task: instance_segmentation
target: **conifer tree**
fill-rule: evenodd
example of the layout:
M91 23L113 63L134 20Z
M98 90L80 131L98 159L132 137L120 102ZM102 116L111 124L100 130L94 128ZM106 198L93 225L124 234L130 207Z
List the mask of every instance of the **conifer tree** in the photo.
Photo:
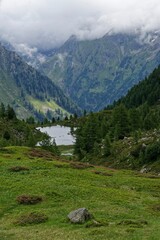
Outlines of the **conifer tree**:
M106 158L107 157L111 154L111 143L110 138L107 134L104 140L103 150L103 154Z
M115 109L113 111L113 115L112 124L115 128L117 132L116 134L117 134L118 139L122 138L128 134L130 129L129 130L130 125L129 127L129 122L128 113L126 107L122 104L118 105L120 106L115 107Z
M4 118L5 116L5 107L3 103L1 103L0 108L0 118Z

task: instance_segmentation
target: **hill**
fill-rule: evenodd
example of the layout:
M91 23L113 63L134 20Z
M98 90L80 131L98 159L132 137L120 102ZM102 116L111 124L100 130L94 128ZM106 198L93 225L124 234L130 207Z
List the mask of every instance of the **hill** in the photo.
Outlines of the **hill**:
M156 32L152 32L143 37L139 34L107 34L102 38L94 40L88 40L82 41L73 36L61 47L50 52L46 57L46 59L40 68L41 71L45 74L64 91L80 107L89 111L97 111L102 109L107 105L112 104L114 100L117 100L126 94L130 88L149 75L160 62L160 35Z
M13 109L9 105L5 108L4 104L0 104L0 148L2 148L6 146L34 146L40 141L44 138L46 138L46 135L37 130L33 124L33 117L32 120L32 124L28 124L27 122L17 119L16 115Z
M58 87L48 78L42 75L36 70L23 61L15 52L9 51L0 45L0 102L6 103L4 105L10 104L15 110L19 118L24 118L28 117L32 115L38 119L42 119L45 114L48 118L60 116L68 114L67 112L73 113L77 112L78 114L79 110L73 102L66 97L62 90Z
M44 151L37 149L21 147L9 147L0 151L0 170L1 188L0 229L0 239L16 240L29 240L40 239L44 240L91 239L96 240L101 239L120 240L124 239L129 240L135 239L139 240L144 239L159 239L160 232L159 225L160 218L159 191L159 179L153 178L155 176L144 174L140 174L130 171L123 171L94 166L72 162L65 162L58 159ZM72 224L66 219L69 212L80 207L86 207L94 217L94 220L81 224ZM41 202L33 204L20 204L21 195L38 197L37 198Z

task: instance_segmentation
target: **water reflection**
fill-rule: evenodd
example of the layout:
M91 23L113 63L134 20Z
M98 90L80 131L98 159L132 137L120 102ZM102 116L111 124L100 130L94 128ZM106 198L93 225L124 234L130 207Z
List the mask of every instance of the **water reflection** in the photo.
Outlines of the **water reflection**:
M75 141L75 137L71 134L71 129L70 127L66 127L57 125L58 126L44 127L40 127L36 129L39 129L41 132L46 133L51 137L54 138L57 145L73 145Z

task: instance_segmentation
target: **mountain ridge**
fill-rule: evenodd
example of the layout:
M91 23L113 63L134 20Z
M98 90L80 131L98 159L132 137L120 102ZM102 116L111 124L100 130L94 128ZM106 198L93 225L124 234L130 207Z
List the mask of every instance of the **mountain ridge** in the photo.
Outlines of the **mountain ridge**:
M19 115L28 115L32 113L36 116L41 115L38 113L39 109L35 109L34 101L30 102L30 97L42 101L41 103L42 105L44 101L56 103L58 108L63 108L70 113L79 112L79 110L74 103L67 98L64 94L62 90L53 83L48 77L41 74L31 66L24 62L21 57L16 54L15 52L6 50L1 44L0 46L0 75L1 93L1 97L0 101L9 104L14 107L17 112L21 111ZM37 111L36 115L33 110ZM24 112L27 114L21 114Z
M89 111L97 111L112 103L117 100L122 96L126 94L129 89L150 74L154 68L158 66L160 61L160 46L159 41L160 37L159 33L152 33L143 38L138 35L130 34L114 34L112 35L108 34L99 39L91 40L78 40L72 37L67 41L60 48L56 49L52 55L47 61L43 63L41 68L43 73L46 75L62 88L69 97L81 107L82 107Z

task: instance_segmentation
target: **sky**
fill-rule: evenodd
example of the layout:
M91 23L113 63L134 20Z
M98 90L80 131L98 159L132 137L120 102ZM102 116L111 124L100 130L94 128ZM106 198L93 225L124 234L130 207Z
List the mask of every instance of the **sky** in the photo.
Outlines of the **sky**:
M93 39L101 37L111 30L114 32L132 32L136 29L142 29L143 32L154 30L159 30L160 26L160 0L78 0L80 1L72 0L0 0L0 37L12 42L10 43L24 44L31 47L49 49L63 44L71 35L75 35L80 39Z

